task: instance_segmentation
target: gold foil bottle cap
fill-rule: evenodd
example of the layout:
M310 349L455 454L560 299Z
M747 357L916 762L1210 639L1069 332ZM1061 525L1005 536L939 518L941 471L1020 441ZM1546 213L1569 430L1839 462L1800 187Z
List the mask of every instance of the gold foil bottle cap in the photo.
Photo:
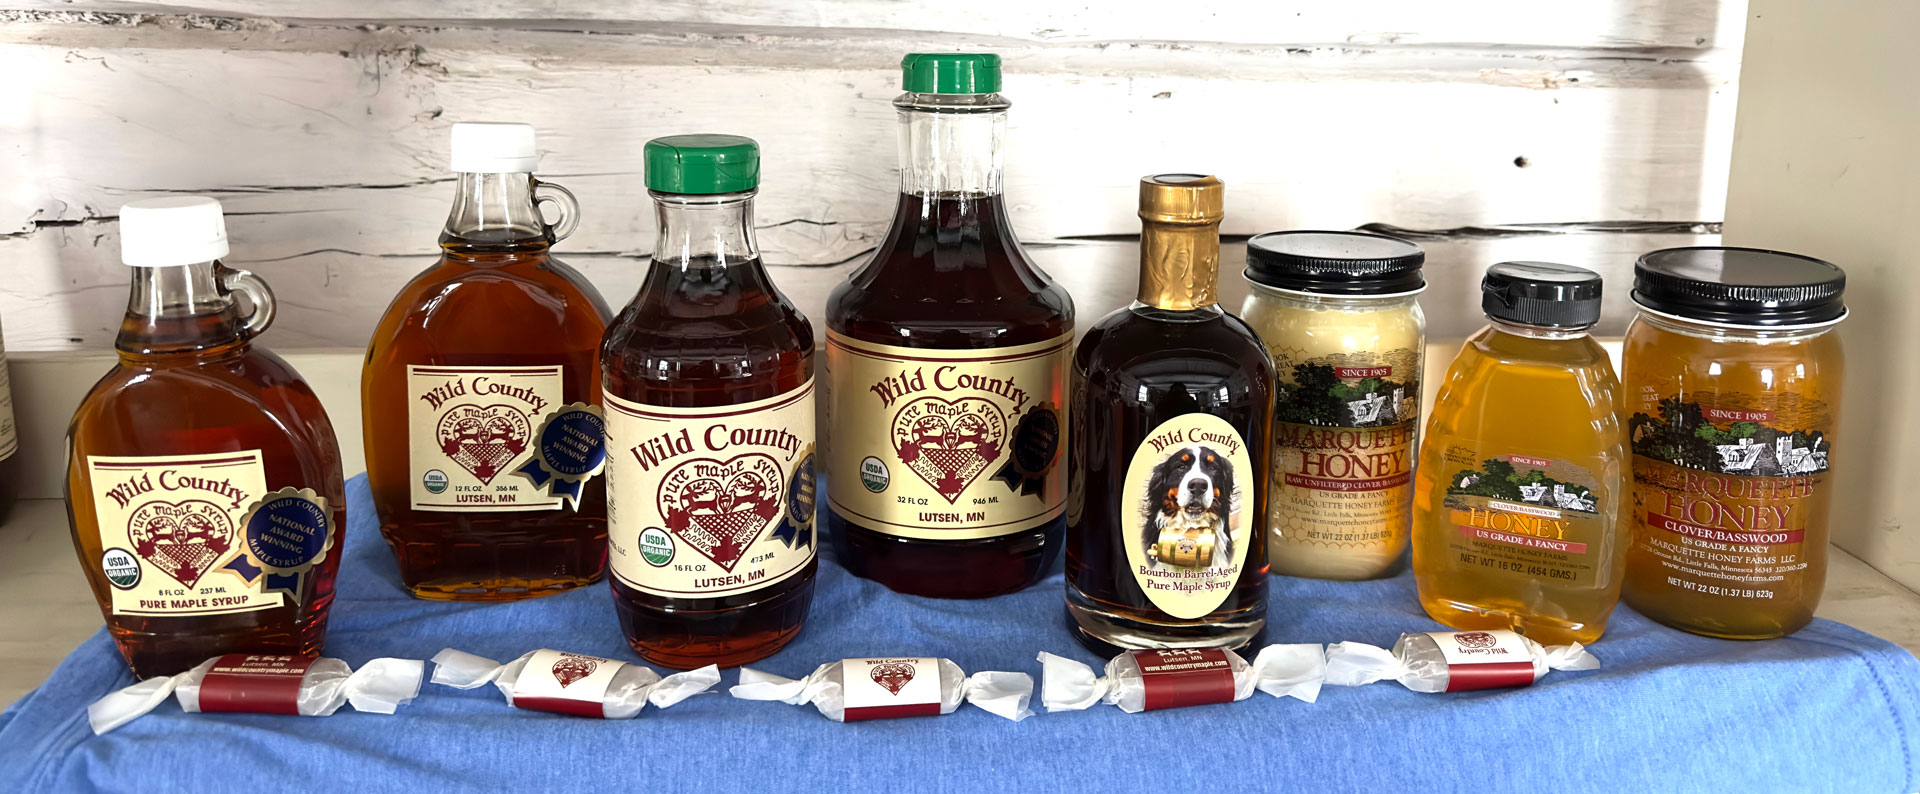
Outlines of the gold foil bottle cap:
M1224 216L1224 184L1214 176L1190 174L1161 174L1141 179L1139 213L1143 226L1140 248L1141 268L1138 301L1162 309L1185 311L1217 304L1219 250L1218 227Z

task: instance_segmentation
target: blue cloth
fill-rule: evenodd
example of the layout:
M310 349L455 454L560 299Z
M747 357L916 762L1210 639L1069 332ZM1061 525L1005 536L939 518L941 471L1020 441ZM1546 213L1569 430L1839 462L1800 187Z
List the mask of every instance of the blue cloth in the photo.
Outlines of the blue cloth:
M1595 652L1604 664L1599 672L1555 672L1531 688L1446 695L1418 694L1391 682L1324 690L1316 705L1258 694L1244 702L1129 715L1104 704L1083 712L1043 713L1017 725L969 706L947 717L834 724L810 708L705 695L631 721L604 721L510 709L493 687L464 692L432 685L394 717L342 711L330 718L183 714L173 702L103 738L89 733L85 705L133 681L104 632L83 643L38 690L0 716L0 791L410 791L928 791L1015 790L1028 793L1129 789L1164 780L1207 791L1295 788L1376 792L1763 791L1911 792L1920 787L1914 761L1920 734L1920 664L1904 649L1823 619L1788 639L1764 642L1720 641L1669 631L1622 606ZM628 659L606 586L528 602L492 605L425 602L408 598L374 524L363 477L350 483L350 528L327 652L356 664L380 655L425 658L448 646L503 660L543 647ZM826 561L821 567L811 621L791 647L755 666L796 679L823 662L853 655L946 656L968 670L1037 671L1041 649L1096 663L1065 628L1059 572L1026 592L982 602L947 602L895 595ZM1271 642L1391 642L1403 631L1436 629L1416 603L1409 575L1348 584L1277 577L1272 586Z

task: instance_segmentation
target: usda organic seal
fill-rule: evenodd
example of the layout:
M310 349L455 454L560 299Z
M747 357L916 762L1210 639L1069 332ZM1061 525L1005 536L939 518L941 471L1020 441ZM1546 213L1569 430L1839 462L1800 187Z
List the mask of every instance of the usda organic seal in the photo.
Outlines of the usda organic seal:
M109 548L102 555L102 571L111 585L120 589L130 589L138 584L141 576L140 566L137 559L130 551L119 548Z
M861 461L859 473L862 484L871 492L876 493L884 491L890 483L890 474L886 466L879 458L870 456Z
M640 533L639 540L640 555L644 561L655 567L662 567L671 562L674 556L674 544L670 535L663 529L656 527L647 527Z
M436 468L423 473L423 486L431 494L441 494L447 490L449 481L448 475L443 471Z

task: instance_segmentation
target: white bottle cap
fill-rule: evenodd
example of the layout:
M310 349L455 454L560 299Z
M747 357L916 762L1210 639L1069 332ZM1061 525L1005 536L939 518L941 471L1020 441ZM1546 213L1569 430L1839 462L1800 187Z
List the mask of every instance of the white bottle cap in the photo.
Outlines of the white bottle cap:
M228 256L229 247L221 204L214 198L195 196L140 200L123 205L119 214L122 260L125 265L140 267L184 266L212 261Z
M451 170L462 173L533 173L537 165L538 158L534 128L530 125L517 123L465 122L453 124L451 136Z

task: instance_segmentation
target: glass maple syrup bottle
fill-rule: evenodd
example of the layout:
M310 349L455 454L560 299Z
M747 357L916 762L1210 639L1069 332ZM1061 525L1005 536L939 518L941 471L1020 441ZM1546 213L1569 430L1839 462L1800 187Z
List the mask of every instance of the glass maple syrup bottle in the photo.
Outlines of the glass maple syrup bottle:
M747 664L776 652L797 635L808 616L817 568L814 361L815 339L810 323L772 283L759 257L751 213L759 179L759 149L752 139L728 135L682 135L651 140L644 148L645 180L655 204L658 235L646 280L606 333L603 354L610 460L607 476L612 582L619 619L631 647L649 662L679 669Z
M1443 379L1421 444L1415 480L1412 566L1422 604L1433 619L1459 630L1511 629L1549 646L1599 639L1620 596L1628 538L1619 512L1625 495L1626 433L1621 422L1622 390L1606 353L1587 331L1600 317L1602 279L1590 270L1552 263L1508 262L1491 266L1482 281L1482 305L1491 323L1468 339Z
M1138 299L1090 327L1074 355L1066 542L1066 605L1077 638L1094 651L1111 656L1120 649L1244 647L1258 643L1266 628L1268 555L1266 504L1274 383L1268 351L1248 325L1216 304L1224 185L1214 176L1169 174L1145 178L1140 185L1141 259Z
M220 204L211 198L185 197L131 202L119 212L123 261L133 272L129 305L114 344L120 360L86 395L70 422L66 496L76 549L112 636L137 678L179 673L211 657L237 652L315 656L321 652L342 548L345 505L340 457L332 426L314 392L284 360L251 343L274 318L273 294L257 276L219 263L229 250Z
M369 481L382 532L397 558L403 582L417 598L436 600L507 601L562 592L596 581L605 569L605 505L598 474L605 448L574 449L564 443L568 433L599 434L599 342L610 314L602 298L581 274L552 256L549 249L577 226L578 206L566 189L533 178L537 157L533 127L519 123L459 123L452 129L452 168L457 174L455 200L440 239L442 258L403 287L377 325L362 370L362 408ZM560 211L558 224L547 224L537 206L548 202Z
M833 291L828 303L826 362L830 380L829 521L839 559L849 571L903 593L946 598L978 598L1016 591L1041 579L1056 555L1064 525L1064 393L1072 342L1073 306L1069 294L1030 261L1013 235L1002 196L1001 140L1010 103L1000 95L1000 58L983 54L911 54L902 61L904 93L893 102L899 113L901 194L892 227L873 258Z

